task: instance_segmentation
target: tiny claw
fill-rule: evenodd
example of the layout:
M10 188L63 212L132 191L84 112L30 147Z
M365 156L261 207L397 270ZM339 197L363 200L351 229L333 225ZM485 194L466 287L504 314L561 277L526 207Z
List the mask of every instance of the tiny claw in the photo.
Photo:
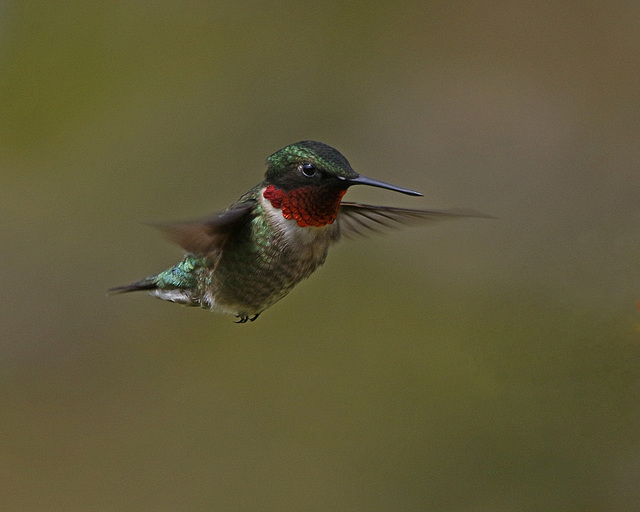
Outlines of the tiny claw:
M254 321L260 316L260 313L253 315L253 317L249 317L248 315L237 315L235 316L239 319L234 323L243 324L249 321L253 322Z

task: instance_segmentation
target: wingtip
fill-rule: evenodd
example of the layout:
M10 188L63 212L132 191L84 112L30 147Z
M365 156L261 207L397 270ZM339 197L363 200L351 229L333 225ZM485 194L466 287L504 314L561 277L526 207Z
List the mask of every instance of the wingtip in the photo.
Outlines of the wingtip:
M446 213L457 216L465 217L478 218L495 219L499 218L475 209L469 208L455 208L453 209L447 209Z

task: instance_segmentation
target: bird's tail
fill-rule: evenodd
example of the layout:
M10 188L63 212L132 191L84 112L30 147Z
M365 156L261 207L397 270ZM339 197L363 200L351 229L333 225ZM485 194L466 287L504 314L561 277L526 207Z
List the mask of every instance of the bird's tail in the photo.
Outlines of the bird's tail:
M157 276L150 276L139 281L128 285L120 286L108 289L107 292L108 295L138 291L151 290L157 289Z

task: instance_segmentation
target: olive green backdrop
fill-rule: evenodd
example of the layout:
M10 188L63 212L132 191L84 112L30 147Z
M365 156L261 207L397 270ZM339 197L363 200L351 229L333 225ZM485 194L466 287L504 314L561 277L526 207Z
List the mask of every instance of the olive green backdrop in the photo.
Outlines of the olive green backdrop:
M640 153L640 8L638 2L506 2L475 2L4 2L0 8L0 465L2 511L514 511L635 511L640 501ZM498 217L450 222L345 242L333 250L325 266L254 323L236 326L231 318L161 302L143 295L105 297L105 290L164 269L182 255L144 222L193 218L223 209L262 178L266 156L289 143L312 137L339 148L362 174L425 192L421 199L379 190L351 189L348 200L424 208L471 207Z

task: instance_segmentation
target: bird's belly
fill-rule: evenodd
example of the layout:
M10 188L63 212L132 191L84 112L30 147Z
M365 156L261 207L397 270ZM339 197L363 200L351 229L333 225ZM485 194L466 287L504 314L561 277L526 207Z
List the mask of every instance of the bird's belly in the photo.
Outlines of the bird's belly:
M314 233L298 233L295 240L279 236L268 238L226 251L222 255L211 276L211 284L207 288L204 297L211 307L243 316L258 314L282 298L300 281L307 278L325 261L331 237L318 228L299 228L305 230L318 230Z

